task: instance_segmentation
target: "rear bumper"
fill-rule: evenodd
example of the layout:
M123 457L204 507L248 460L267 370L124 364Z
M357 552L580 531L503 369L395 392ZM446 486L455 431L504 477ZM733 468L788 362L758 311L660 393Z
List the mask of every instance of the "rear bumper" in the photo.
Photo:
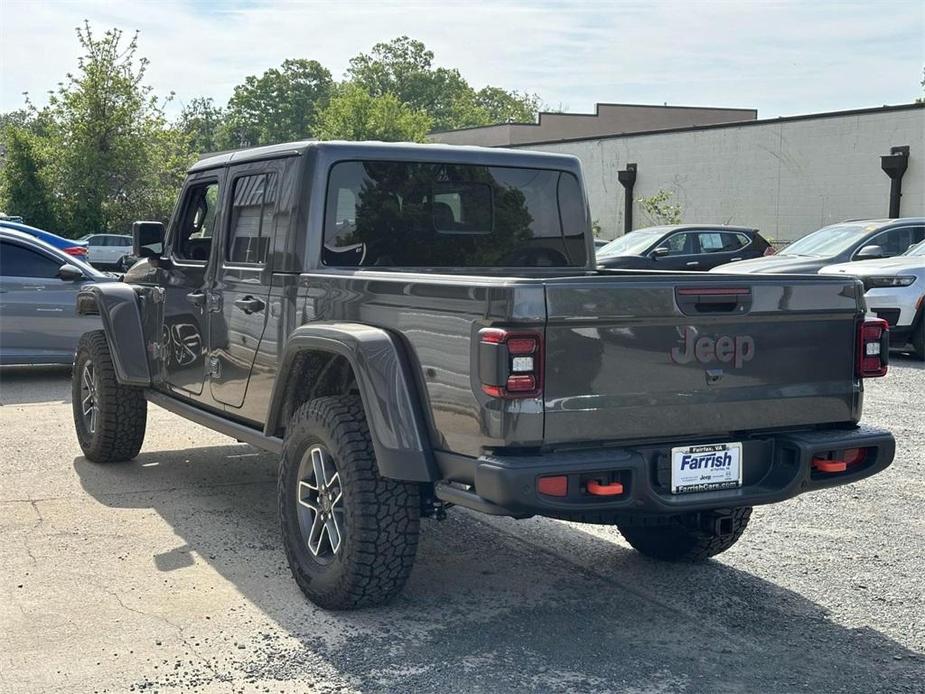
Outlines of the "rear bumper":
M458 463L448 477L473 486L465 491L443 483L438 484L437 495L444 500L498 515L525 516L537 515L589 522L607 522L637 516L670 516L678 514L774 503L788 499L808 491L851 483L875 474L889 466L894 457L895 441L890 431L861 425L852 429L834 429L757 436L737 439L743 441L743 486L736 489L674 495L670 491L670 448L680 443L574 451L534 456L484 456L472 462L471 478ZM822 473L811 466L812 457L852 448L868 448L868 453L863 461L840 473ZM564 498L537 493L537 478L552 475L567 475L568 491ZM588 494L586 484L590 478L601 479L604 483L618 481L623 485L623 494L605 497Z

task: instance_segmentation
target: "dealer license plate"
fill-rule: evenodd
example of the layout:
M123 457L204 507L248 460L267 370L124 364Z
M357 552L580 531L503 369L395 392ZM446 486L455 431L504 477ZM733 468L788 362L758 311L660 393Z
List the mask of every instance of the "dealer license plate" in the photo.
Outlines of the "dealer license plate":
M676 447L671 449L671 492L675 494L709 491L741 487L742 481L742 443L729 443Z

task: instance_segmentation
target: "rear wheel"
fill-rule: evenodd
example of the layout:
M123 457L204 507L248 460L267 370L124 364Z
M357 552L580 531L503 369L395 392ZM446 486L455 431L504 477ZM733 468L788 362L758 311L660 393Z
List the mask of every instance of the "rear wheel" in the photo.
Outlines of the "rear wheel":
M309 599L326 609L348 609L383 604L399 593L411 571L417 548L420 511L419 489L416 484L380 478L361 401L357 396L322 397L304 404L293 416L286 431L278 487L278 503L284 544L291 571L298 585Z
M146 401L140 388L125 386L118 382L104 331L94 331L84 334L79 340L72 377L72 409L78 441L86 459L100 463L120 462L134 458L140 450L144 440L146 425Z
M655 526L617 524L620 532L633 548L647 556L665 561L692 562L700 561L724 552L737 542L746 528L752 511L752 507L743 507L732 510L729 516L718 522L706 524L702 515L696 513L686 514L672 520L671 524Z

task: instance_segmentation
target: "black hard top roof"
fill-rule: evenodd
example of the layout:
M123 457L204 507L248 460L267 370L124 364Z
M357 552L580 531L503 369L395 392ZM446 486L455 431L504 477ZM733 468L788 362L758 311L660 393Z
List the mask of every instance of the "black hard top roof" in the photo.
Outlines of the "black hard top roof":
M193 172L251 161L303 155L311 149L330 160L348 159L449 162L455 163L528 168L545 168L571 171L576 173L580 170L579 158L569 155L512 149L436 144L393 143L371 141L365 142L321 141L308 140L219 153L207 156L195 163L188 171Z

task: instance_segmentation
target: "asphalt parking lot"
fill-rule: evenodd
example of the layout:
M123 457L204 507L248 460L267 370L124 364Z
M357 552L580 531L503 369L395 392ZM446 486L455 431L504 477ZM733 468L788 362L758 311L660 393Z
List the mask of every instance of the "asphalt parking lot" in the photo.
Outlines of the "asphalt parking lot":
M72 430L67 371L0 369L0 689L4 692L246 691L557 692L922 692L925 679L925 367L897 356L886 379L868 382L865 421L892 428L898 440L897 462L870 480L757 510L742 541L719 559L695 566L662 565L633 553L614 528L544 520L491 519L455 509L444 522L425 521L416 568L403 595L388 608L345 614L323 612L302 598L286 567L275 518L275 458L151 407L145 449L132 463L99 467L82 459Z

